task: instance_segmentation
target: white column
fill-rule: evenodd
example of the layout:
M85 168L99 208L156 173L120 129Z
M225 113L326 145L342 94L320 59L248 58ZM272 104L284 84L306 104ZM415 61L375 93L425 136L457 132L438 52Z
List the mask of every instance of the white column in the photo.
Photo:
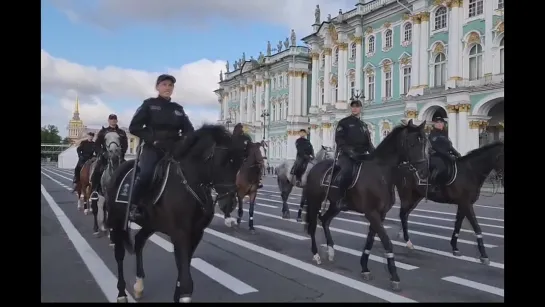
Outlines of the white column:
M468 113L470 109L471 105L467 103L458 105L458 146L457 150L464 156L469 150L468 127L469 129L468 118Z
M294 115L295 109L295 101L296 97L295 88L295 79L296 73L295 71L292 71L288 72L288 81L289 79L288 88L288 111L287 116L289 116Z
M319 104L318 102L319 100L318 86L319 72L319 53L315 52L313 53L312 54L312 63L311 90L311 113L317 113L317 108Z
M457 126L458 122L458 106L454 105L447 105L448 119L448 136L452 143L454 148L457 149L458 147L458 130Z
M332 50L328 47L329 48L324 48L325 57L324 78L324 104L332 104L331 93L330 77L331 71L331 54Z
M447 82L447 86L452 88L456 87L455 81L461 77L460 71L459 71L461 55L460 54L461 46L460 42L462 37L461 32L460 16L459 16L461 8L458 6L460 5L458 1L452 1L451 6L449 20L448 52L448 70L449 82Z
M262 109L261 111L262 92L262 81L256 81L256 98L255 117L255 121L257 122L261 122L261 117Z
M420 32L420 51L419 66L420 64L419 73L419 86L428 85L428 59L429 51L428 53L429 45L429 12L422 12L420 15L421 19Z
M322 142L320 134L320 130L318 129L318 125L314 124L311 125L310 134L310 140L315 152L315 154L319 151L319 147L322 145Z
M303 73L302 78L302 105L301 103L302 110L301 115L303 116L307 116L308 114L308 107L307 109L308 103L308 81L307 77L308 75L307 73Z
M246 113L246 117L244 118L245 122L249 124L250 123L252 122L252 105L253 101L252 100L253 86L252 84L248 84L247 87L246 92L247 90L247 98Z
M244 103L246 95L245 88L246 87L242 85L239 90L239 117L238 121L242 123L245 119L245 113Z
M421 16L417 15L412 16L413 22L412 45L412 64L411 79L413 82L412 86L413 88L418 86L420 81L419 77L420 65L420 47L421 27L420 23L421 23L420 17Z
M493 18L494 6L496 1L484 1L485 27L484 58L484 75L490 78L493 72L493 68L492 41Z
M338 70L338 101L345 101L346 92L347 90L346 86L347 82L346 72L347 60L347 43L340 43L338 47L339 51Z
M263 126L265 130L265 137L268 141L269 137L269 132L267 128L266 128L272 115L270 111L269 105L270 103L269 101L270 97L269 93L270 89L270 79L266 79L262 82L264 82L264 95L265 97L264 101L264 105L263 107L265 111L269 112L269 116L264 119L264 126ZM272 147L269 147L269 150L272 150Z
M331 130L332 124L328 123L324 123L323 125L322 123L322 137L323 145L333 147L333 140L331 136Z
M296 130L288 130L287 145L287 159L295 159L296 153L295 143L298 137L298 134Z
M293 115L298 116L302 116L302 103L303 105L302 98L302 76L303 72L298 71L294 73L293 79L294 87L294 102Z
M468 151L478 148L479 148L479 138L481 123L480 121L470 121L468 126L467 127L467 131L468 133L467 138L468 148L467 146Z
M356 48L356 62L355 60L356 66L355 76L356 80L356 89L361 91L363 85L362 84L363 61L362 50L362 36L355 38Z

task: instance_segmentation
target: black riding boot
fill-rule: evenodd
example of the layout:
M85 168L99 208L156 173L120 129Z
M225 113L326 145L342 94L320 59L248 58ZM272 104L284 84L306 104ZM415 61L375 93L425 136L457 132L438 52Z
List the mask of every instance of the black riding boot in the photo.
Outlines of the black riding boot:
M138 177L135 180L134 185L132 189L131 204L130 203L129 219L134 221L138 219L142 218L142 214L140 206L141 202L141 189L142 191L141 183L141 179L142 178Z
M350 184L350 180L347 179L349 178L341 178L341 182L339 185L339 192L341 196L341 197L336 203L337 208L342 211L348 211L348 205L346 202L346 196L348 188Z

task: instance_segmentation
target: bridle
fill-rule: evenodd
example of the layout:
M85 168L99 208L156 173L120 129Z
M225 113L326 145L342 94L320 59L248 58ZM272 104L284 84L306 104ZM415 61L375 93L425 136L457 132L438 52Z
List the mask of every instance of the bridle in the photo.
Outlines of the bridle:
M400 167L407 167L410 172L414 173L418 180L424 180L419 176L418 172L418 168L416 166L426 163L428 168L429 168L429 163L430 155L428 154L429 150L429 141L425 139L426 145L422 147L422 158L415 161L411 161L408 157L404 157L403 162L402 160L399 166ZM407 150L407 141L405 138L402 142L402 147Z

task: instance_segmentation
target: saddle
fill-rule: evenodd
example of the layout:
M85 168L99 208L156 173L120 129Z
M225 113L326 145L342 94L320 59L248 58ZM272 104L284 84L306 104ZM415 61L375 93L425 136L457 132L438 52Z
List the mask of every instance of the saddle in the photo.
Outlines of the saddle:
M301 172L301 170L304 174L304 171L307 167L310 160L303 160L303 161L296 163L292 166L290 173L291 175L295 175L297 171ZM302 173L301 175L303 175Z
M445 170L439 172L434 180L429 184L436 186L448 186L454 182L457 176L457 167L456 162L441 154L433 153L433 158L439 159L443 162L445 166ZM432 162L435 159L431 159ZM430 165L431 166L434 164Z
M166 186L171 165L169 158L164 157L156 164L153 176L152 177L151 182L145 194L143 201L151 201L152 206L156 204L162 195ZM133 173L135 168L133 167L122 174L123 178L117 188L115 202L128 204L129 196L133 184L132 179Z
M330 181L331 179L331 188L338 188L341 180L341 176L339 176L341 168L336 165L329 167L323 176L321 181L321 185L325 187L329 186ZM354 188L355 184L359 178L360 171L364 161L359 161L354 163L353 162L351 175L352 179L351 183L348 189Z

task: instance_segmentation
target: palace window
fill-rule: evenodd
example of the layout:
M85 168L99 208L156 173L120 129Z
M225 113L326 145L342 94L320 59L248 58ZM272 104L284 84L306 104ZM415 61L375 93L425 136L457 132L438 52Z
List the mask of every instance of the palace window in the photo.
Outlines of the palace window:
M476 44L470 49L469 56L469 78L470 80L474 80L478 79L482 77L482 63L483 58L482 47L480 44Z
M375 51L375 38L376 37L373 36L369 37L368 42L368 53L374 53Z
M411 67L404 67L403 70L403 94L407 94L409 91L411 84Z
M371 101L373 101L375 98L375 76L373 75L368 75L367 78L368 87L367 94L367 99Z
M410 23L406 23L404 27L404 41L406 41L408 42L412 40L412 24Z
M338 100L338 84L339 83L335 84L335 86L332 90L332 96L333 102L337 102Z
M325 66L325 53L322 53L321 58L321 68L324 68Z
M324 86L321 86L320 91L321 89L320 105L323 105L324 103L324 99L325 97L324 92L325 94L324 90L325 92Z
M350 83L350 97L354 97L355 93L355 80L351 80Z
M393 44L392 39L392 30L387 30L385 33L385 47L387 48L391 48Z
M273 121L273 123L276 119L276 105L273 101L271 108L271 121Z
M289 105L287 101L285 102L284 111L284 119L287 119L288 113L288 107Z
M390 71L384 73L385 81L385 97L389 98L392 97L392 72Z
M501 39L499 49L500 65L500 73L503 74L504 74L504 38Z
M334 55L334 63L332 64L336 65L338 64L339 56L339 49L337 48L335 48Z
M278 82L279 88L283 88L284 87L283 84L283 76L279 76L279 80Z
M280 102L278 108L278 120L282 120L284 118L283 113L283 104L284 103Z
M436 55L434 62L434 86L437 87L441 87L445 86L446 78L446 69L447 65L446 61L446 57L444 53L440 53Z
M498 9L503 9L504 7L504 1L502 0L498 0L497 10Z
M480 15L483 14L484 10L484 0L469 0L469 13L468 15L471 19L471 17L475 17Z
M443 29L447 27L448 17L448 15L447 8L443 6L437 9L435 13L435 17L434 20L435 24L434 29L435 30Z
M276 88L276 78L273 77L272 80L272 86L271 86L273 90Z
M357 51L356 43L352 43L351 46L350 58L353 60L356 58L356 49Z

